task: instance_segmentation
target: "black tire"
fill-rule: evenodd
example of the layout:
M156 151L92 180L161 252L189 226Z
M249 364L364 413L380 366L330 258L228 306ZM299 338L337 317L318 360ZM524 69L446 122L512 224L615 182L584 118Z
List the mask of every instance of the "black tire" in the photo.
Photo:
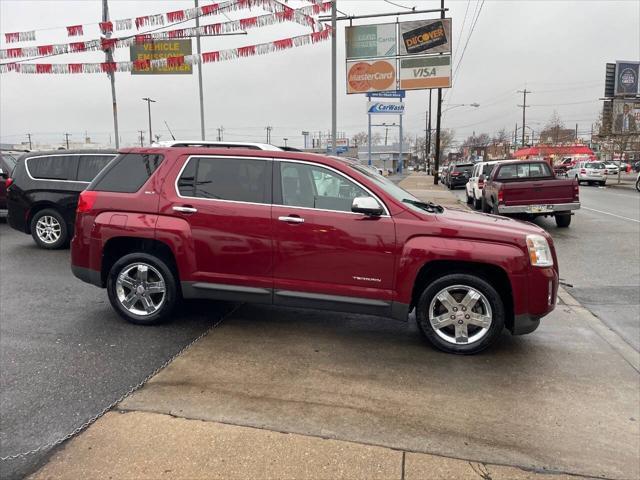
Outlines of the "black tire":
M482 200L480 199L475 199L474 197L473 202L473 206L475 210L481 210L482 208Z
M638 178L638 180L636 182L635 187L636 185L636 190L640 192L640 178Z
M481 206L483 214L484 213L490 213L491 211L491 209L486 200L486 198L483 194L481 201Z
M60 213L54 209L44 209L37 212L30 221L30 231L35 243L39 248L51 250L60 249L67 247L69 242L68 225ZM50 226L51 230L48 232L43 232L42 227L46 225ZM57 239L53 240L53 235L58 235Z
M471 205L473 203L473 199L472 197L468 195L468 192L466 195L466 201L467 205Z
M179 294L176 277L165 261L153 255L142 253L132 253L122 257L114 263L107 277L107 290L109 299L112 306L121 317L131 323L142 325L153 325L161 323L169 318L177 302ZM158 298L158 293L155 299L159 304L157 310L149 314L137 314L127 309L119 299L117 281L119 276L138 263L153 267L157 272L150 271L154 277L159 276L164 283L165 295L161 302ZM136 306L145 307L141 298L132 304L131 308Z
M475 354L490 346L499 338L504 328L505 314L503 301L494 287L484 279L474 275L462 273L453 273L439 278L425 288L420 297L416 311L416 317L419 328L423 335L434 347L445 352L457 354ZM470 287L481 293L488 302L491 309L491 324L482 337L471 343L451 343L437 334L429 319L429 309L434 299L444 288L458 286ZM461 312L459 315L465 316Z
M491 212L494 215L500 215L498 207L498 203L497 202L493 202Z
M604 186L606 185L606 181L602 181L598 182L600 186Z
M568 228L571 222L572 216L567 214L556 214L555 217L555 221L558 228Z

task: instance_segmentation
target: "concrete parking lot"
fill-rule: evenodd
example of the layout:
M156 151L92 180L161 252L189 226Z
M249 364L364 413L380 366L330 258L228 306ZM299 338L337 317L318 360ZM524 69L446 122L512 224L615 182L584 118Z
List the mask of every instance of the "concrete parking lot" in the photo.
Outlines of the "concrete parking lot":
M169 325L147 328L128 325L113 313L103 291L74 280L68 269L68 251L48 252L35 249L28 237L0 225L2 275L0 311L2 456L32 449L66 434L103 410L222 318L222 322L136 392L79 435L55 449L46 449L24 460L0 462L2 478L20 478L35 470L34 478L500 478L566 478L577 476L627 480L640 477L640 361L635 350L570 296L563 294L563 300L535 333L517 338L505 333L500 342L479 356L461 357L436 352L423 341L412 318L406 323L368 316L248 305L187 304ZM415 174L404 184L424 195L431 187ZM437 190L430 194L439 201L456 203L448 191Z

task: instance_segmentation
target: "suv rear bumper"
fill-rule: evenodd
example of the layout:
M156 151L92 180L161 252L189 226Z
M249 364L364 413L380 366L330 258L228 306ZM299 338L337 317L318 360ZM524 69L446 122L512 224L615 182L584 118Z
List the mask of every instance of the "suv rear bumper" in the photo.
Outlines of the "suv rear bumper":
M550 213L572 211L580 208L580 202L573 202L571 203L556 204L524 205L513 205L515 206L498 205L498 212L501 214L532 213ZM539 207L540 205L548 208L544 211L532 211L532 207Z
M71 265L71 269L74 276L83 281L94 285L102 288L103 286L100 272L87 268L74 265Z

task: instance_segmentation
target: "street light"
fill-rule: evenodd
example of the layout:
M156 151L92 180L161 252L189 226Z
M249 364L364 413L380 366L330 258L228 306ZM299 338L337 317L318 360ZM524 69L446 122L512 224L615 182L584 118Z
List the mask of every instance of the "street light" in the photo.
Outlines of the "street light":
M152 144L153 140L152 130L151 117L150 103L156 103L156 101L148 97L144 97L146 98L142 98L142 100L147 102L148 104L148 114L149 130L149 134L150 144Z
M287 144L288 138L283 138L284 142L284 146L287 147Z
M442 113L443 113L454 108L466 106L471 107L477 108L480 107L480 104L476 102L468 104L449 104L448 108L444 109Z

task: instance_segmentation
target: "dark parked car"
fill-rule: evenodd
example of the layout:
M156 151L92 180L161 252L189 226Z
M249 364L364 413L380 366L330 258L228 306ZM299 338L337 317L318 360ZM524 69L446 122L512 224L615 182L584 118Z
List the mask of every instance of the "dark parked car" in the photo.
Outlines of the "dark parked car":
M449 189L455 189L456 187L465 186L472 174L475 163L461 163L450 166L447 172L446 183Z
M7 214L6 187L7 189L7 181L16 164L17 157L21 153L17 153L2 151L0 154L0 219L6 218Z
M72 272L83 281L105 288L114 310L129 322L150 325L168 319L181 298L203 298L365 313L406 320L414 308L420 329L432 344L445 351L466 354L479 352L499 338L504 326L517 336L537 329L540 319L554 309L558 284L558 266L552 239L543 229L529 223L454 209L423 201L354 161L307 153L203 148L127 148L103 170L80 196L71 253Z
M102 169L117 155L113 150L62 150L48 152L30 152L20 157L7 183L7 197L8 219L10 226L17 230L31 235L38 246L45 249L57 249L67 245L73 232L76 209L79 195Z

